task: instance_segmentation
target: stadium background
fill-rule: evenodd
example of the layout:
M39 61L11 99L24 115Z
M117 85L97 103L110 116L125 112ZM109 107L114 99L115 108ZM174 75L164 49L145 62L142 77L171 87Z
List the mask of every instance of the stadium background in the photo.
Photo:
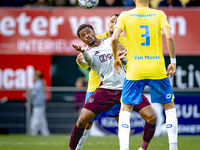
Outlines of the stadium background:
M33 85L33 76L34 70L40 70L44 73L44 77L47 83L48 98L47 105L47 116L50 132L53 134L70 134L79 114L78 110L82 105L82 101L76 99L83 99L85 88L80 90L74 87L77 78L84 75L79 69L75 61L77 53L71 46L72 43L83 43L76 37L76 30L79 25L83 23L88 23L93 25L97 34L103 33L107 28L107 23L110 14L119 13L130 8L121 7L105 8L97 8L90 10L85 10L79 7L75 8L68 7L64 8L50 7L52 8L0 8L0 128L5 130L12 134L20 133L21 134L28 133L28 122L30 110L25 109L24 104L28 97L27 89ZM175 92L179 123L179 134L200 134L200 42L200 29L199 31L200 22L199 17L200 13L199 8L175 8L171 9L165 8L158 8L165 11L172 29L176 44L177 60L177 74L172 78L171 83ZM166 64L169 64L169 58L165 41L163 39L163 49L166 60Z

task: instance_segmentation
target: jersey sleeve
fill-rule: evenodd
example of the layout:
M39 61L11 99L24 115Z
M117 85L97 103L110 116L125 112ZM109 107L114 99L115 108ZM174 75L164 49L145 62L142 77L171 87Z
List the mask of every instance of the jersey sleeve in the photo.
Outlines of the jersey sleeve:
M83 63L79 63L76 61L79 66L84 69L88 69L89 67L87 64Z
M166 14L162 11L161 10L160 17L160 25L161 29L165 26L166 26L170 27L171 30L171 26L169 25Z
M82 54L83 54L83 59L84 57L83 63L89 65L89 66L93 63L93 59L91 55L85 50Z
M96 35L97 38L99 39L106 38L107 37L106 32L101 34Z
M115 28L121 28L123 32L125 28L125 14L123 11L118 18L117 20L117 24L113 27L113 31Z

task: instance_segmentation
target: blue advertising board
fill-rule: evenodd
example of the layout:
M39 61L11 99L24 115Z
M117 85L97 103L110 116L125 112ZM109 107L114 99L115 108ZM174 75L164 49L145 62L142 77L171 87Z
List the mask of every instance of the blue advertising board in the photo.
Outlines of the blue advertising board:
M178 128L178 133L181 134L200 134L200 95L190 95L182 94L180 95L176 95L175 101L177 113L179 127Z
M105 133L110 134L117 134L118 130L118 125L116 119L113 117L107 117L106 112L104 112L99 119L95 122L98 128ZM144 119L137 113L136 112L132 112L131 115L130 122L131 130L131 134L137 134L143 132L143 128L145 123Z
M175 103L177 112L178 122L178 133L181 135L191 135L200 134L200 91L199 94L175 94ZM118 129L118 125L115 119L116 118L107 117L105 112L97 121L95 121L96 126L103 132L107 134L117 134ZM131 127L131 134L138 134L143 132L143 129L145 122L141 116L137 113L136 112L132 112L130 121ZM165 114L164 110L160 104L159 108L157 105L155 108L153 103L153 107L157 115L157 122L159 122L160 127L163 123L165 126ZM150 98L149 94L145 95L150 99Z

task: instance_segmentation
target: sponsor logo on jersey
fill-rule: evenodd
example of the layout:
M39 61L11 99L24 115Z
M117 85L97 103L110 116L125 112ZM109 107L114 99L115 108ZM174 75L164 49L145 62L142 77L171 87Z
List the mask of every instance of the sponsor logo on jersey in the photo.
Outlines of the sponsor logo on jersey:
M105 54L104 54L100 56L99 55L99 59L101 62L102 63L107 61L107 58Z
M102 55L101 56L100 54L99 59L101 62L102 63L106 62L107 60L111 60L113 56L112 54L106 54L108 55L104 54Z

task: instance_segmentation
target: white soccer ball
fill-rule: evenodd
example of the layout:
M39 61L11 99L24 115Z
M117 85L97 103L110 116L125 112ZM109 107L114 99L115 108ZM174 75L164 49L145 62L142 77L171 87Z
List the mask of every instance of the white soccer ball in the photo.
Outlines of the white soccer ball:
M99 0L77 0L79 1L79 5L84 8L87 9L91 9L97 6L99 2Z

